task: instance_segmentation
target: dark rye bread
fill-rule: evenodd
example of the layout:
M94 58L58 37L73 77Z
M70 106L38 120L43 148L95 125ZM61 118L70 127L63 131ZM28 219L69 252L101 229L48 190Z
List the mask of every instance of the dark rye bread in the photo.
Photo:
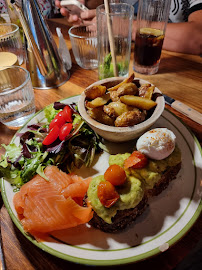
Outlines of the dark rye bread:
M145 192L145 195L141 201L135 208L117 211L117 213L112 219L112 224L107 223L94 212L93 218L90 220L89 224L94 227L99 229L105 232L112 233L116 233L121 231L135 221L136 218L142 214L148 205L148 198L150 197L159 195L162 191L166 189L171 181L176 178L177 175L181 167L181 163L180 163L175 166L171 167L167 170L166 170L157 184L155 184L154 188L149 190Z
M156 196L160 194L162 191L166 189L171 181L175 179L177 175L181 168L181 162L175 166L171 167L164 172L160 180L154 185L153 189L148 190L147 192L147 196L150 197Z
M108 224L94 212L93 218L89 221L89 224L96 228L97 228L105 232L112 233L120 232L122 230L127 226L131 224L138 216L142 214L148 205L148 203L147 205L148 200L147 196L144 196L140 203L134 208L130 209L122 210L117 211L117 214L112 219L112 224Z

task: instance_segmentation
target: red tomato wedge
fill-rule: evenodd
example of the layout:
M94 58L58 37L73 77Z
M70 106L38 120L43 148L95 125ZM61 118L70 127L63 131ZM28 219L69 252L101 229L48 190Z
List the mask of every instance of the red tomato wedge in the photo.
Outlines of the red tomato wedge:
M59 138L61 141L65 140L65 139L70 133L73 126L72 123L67 123L65 124L61 127L61 128L59 132Z
M56 125L50 130L50 131L48 135L47 135L43 141L43 145L49 145L53 143L58 137L60 128Z
M124 169L127 169L131 167L137 169L143 168L147 165L148 161L147 157L145 155L138 151L134 151L129 158L126 159L124 163Z
M120 197L114 186L109 182L107 181L101 181L99 185L98 184L97 193L98 197L100 201L106 208L110 208L112 205L116 203L116 202L119 198Z
M54 118L50 123L49 127L50 131L56 124L60 129L66 122L65 119L62 117L56 117L58 118Z
M72 123L72 110L68 105L64 107L63 112L63 116L67 123L68 122Z

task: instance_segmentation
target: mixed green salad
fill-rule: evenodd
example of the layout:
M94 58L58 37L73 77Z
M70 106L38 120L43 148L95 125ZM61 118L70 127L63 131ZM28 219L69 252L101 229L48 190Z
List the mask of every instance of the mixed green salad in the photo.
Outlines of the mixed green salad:
M100 137L87 125L78 112L77 105L74 103L67 105L60 102L55 102L54 104L47 106L44 110L45 118L38 123L27 126L27 130L23 133L16 133L20 137L20 141L19 145L12 142L8 145L2 144L6 151L4 155L2 155L0 162L0 176L6 178L17 190L25 183L32 179L35 174L38 174L45 178L44 169L49 165L55 165L65 172L71 172L76 168L80 168L83 164L87 167L91 165L94 158L95 154L101 152L104 148L101 137Z

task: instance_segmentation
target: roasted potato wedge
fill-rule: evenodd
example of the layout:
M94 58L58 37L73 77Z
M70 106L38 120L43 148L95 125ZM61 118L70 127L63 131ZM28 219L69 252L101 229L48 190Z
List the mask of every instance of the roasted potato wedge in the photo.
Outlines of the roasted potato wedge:
M155 87L156 86L151 86L149 87L148 87L144 95L144 98L146 98L151 100L152 99L152 95L154 91Z
M135 94L139 91L138 90L137 86L133 83L129 82L130 83L125 83L120 86L117 90L117 93L119 97L125 95L137 95Z
M145 94L147 90L151 85L152 84L144 84L140 86L138 92L139 90L139 95L140 97L144 97Z
M86 105L86 107L90 108L94 108L102 106L106 104L110 99L110 93L106 93L108 94L104 94L103 96L99 97L96 98L91 101L88 101Z
M85 89L84 93L85 93L87 99L93 100L94 99L98 97L100 97L104 95L106 91L106 87L101 85L95 85L97 86L93 86L89 88Z
M132 126L137 124L145 120L145 114L138 109L137 108L132 111L125 112L116 118L115 122L115 126L118 127L123 127Z
M108 91L114 91L118 89L119 87L125 83L128 83L133 81L134 77L134 73L120 83L114 86L115 87L108 88Z
M130 107L127 105L119 101L115 102L112 102L107 105L106 104L103 108L104 112L108 114L111 117L116 117L130 110Z
M120 97L120 101L128 105L132 106L145 110L149 110L154 107L155 107L157 103L152 100L142 97L130 95L125 95Z
M92 118L97 121L106 125L113 126L114 126L114 119L112 118L103 111L103 107L96 107L98 108L94 108L87 111L87 112L91 118Z
M119 97L117 91L110 91L110 97L113 102L115 102L119 100Z

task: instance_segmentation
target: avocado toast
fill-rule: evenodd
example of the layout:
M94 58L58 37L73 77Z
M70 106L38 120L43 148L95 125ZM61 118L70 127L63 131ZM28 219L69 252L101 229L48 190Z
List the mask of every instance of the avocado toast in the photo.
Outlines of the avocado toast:
M99 192L98 191L100 183L104 183L108 181L105 176L105 174L93 178L89 186L87 193L87 197L94 211L93 217L89 223L94 227L106 232L112 232L110 233L118 232L122 230L133 222L138 216L142 214L148 205L148 199L153 196L160 194L163 190L167 188L171 180L175 179L181 167L181 152L176 144L173 150L165 159L157 160L145 157L145 162L143 162L144 157L145 156L138 151L131 153L120 154L114 155L110 155L109 160L109 167L108 169L115 165L120 167L125 171L126 179L124 183L114 186L115 192L118 192L118 199L109 207L103 203L103 198L99 196ZM139 157L143 156L141 164L131 165L131 157L133 161L138 159L136 156L134 159L134 154ZM103 196L107 196L109 195L105 192Z

